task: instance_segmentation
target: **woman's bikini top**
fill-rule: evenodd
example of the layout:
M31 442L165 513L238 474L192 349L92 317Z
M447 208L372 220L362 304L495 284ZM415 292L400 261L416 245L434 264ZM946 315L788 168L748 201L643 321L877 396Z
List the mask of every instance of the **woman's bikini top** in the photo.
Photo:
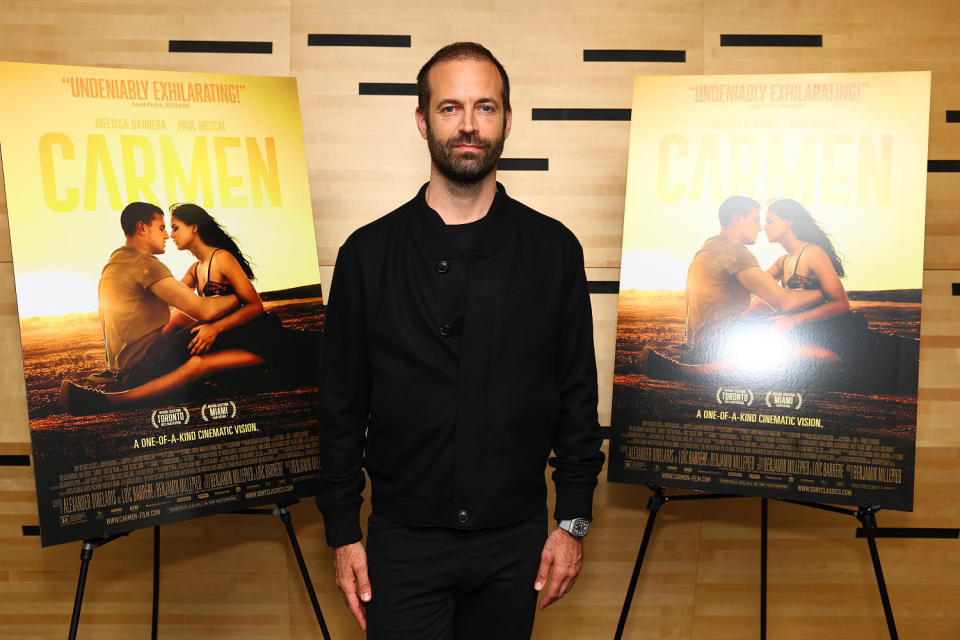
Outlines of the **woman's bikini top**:
M231 284L210 280L210 270L212 265L213 257L220 249L215 249L208 262L207 279L202 288L198 289L199 294L203 297L210 297L224 295L236 293L234 288ZM199 287L199 280L197 276L197 269L199 262L194 264L194 275Z
M815 289L820 289L821 285L819 281L816 277L804 276L797 273L799 262L805 250L810 244L806 244L799 254L795 263L793 273L789 279L783 282L784 266L786 256L781 264L780 279L782 286L788 289L802 289L806 290Z

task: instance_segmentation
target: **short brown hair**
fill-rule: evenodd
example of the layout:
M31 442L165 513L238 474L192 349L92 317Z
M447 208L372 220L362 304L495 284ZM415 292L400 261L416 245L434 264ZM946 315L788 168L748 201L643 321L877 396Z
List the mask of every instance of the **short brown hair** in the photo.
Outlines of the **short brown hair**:
M431 68L439 62L455 60L485 60L490 62L496 67L500 74L503 87L503 106L505 111L510 111L510 88L508 75L503 66L488 49L478 43L472 42L457 42L445 46L439 50L423 65L417 76L417 84L418 105L421 113L426 113L429 107L430 91L427 77Z
M737 195L727 198L721 205L718 212L718 216L721 228L728 228L733 222L735 216L743 217L749 214L755 209L761 209L760 203L753 199L746 196Z
M126 237L133 237L136 231L138 223L142 222L148 226L152 223L156 215L163 217L163 211L157 206L150 203L140 202L134 202L127 205L122 212L120 220L122 229Z

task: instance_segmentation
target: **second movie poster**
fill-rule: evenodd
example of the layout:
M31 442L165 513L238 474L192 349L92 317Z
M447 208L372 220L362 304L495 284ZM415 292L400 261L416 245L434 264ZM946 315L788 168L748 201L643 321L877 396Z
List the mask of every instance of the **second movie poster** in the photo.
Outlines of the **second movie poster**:
M281 78L0 63L0 141L11 237L42 544L89 538L260 504L288 501L312 494L317 465L315 416L316 362L323 308L296 80ZM120 215L132 202L144 202L140 217Z
M609 478L614 481L808 501L912 509L930 77L926 72L797 75L644 77L635 80L623 240Z

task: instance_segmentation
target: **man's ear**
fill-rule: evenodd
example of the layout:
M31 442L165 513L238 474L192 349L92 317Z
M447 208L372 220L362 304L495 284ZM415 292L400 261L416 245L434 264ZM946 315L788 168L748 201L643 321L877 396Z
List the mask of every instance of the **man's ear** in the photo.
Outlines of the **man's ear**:
M428 128L427 117L418 106L415 110L415 117L416 123L421 135L425 139L427 139L427 132Z
M505 117L504 136L504 140L508 137L510 133L512 124L512 109L506 111Z
M145 235L147 230L147 224L142 221L138 221L136 227L136 235Z

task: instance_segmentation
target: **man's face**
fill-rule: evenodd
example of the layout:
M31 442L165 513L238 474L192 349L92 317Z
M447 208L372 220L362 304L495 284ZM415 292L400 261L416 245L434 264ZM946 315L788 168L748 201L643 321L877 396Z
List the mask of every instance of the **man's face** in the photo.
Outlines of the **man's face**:
M439 172L453 182L464 185L476 184L494 169L503 149L504 142L509 133L512 114L503 108L503 91L502 80L496 67L487 60L453 60L436 63L429 71L430 103L426 114L417 109L417 123L423 137L427 140L432 162Z
M736 235L738 240L741 244L748 245L755 244L758 234L761 229L760 214L759 208L754 208L752 211L742 216L734 216L734 226Z
M165 242L169 237L167 233L165 223L162 214L157 213L150 224L141 226L138 223L138 231L142 228L148 244L153 254L161 254L165 252Z

